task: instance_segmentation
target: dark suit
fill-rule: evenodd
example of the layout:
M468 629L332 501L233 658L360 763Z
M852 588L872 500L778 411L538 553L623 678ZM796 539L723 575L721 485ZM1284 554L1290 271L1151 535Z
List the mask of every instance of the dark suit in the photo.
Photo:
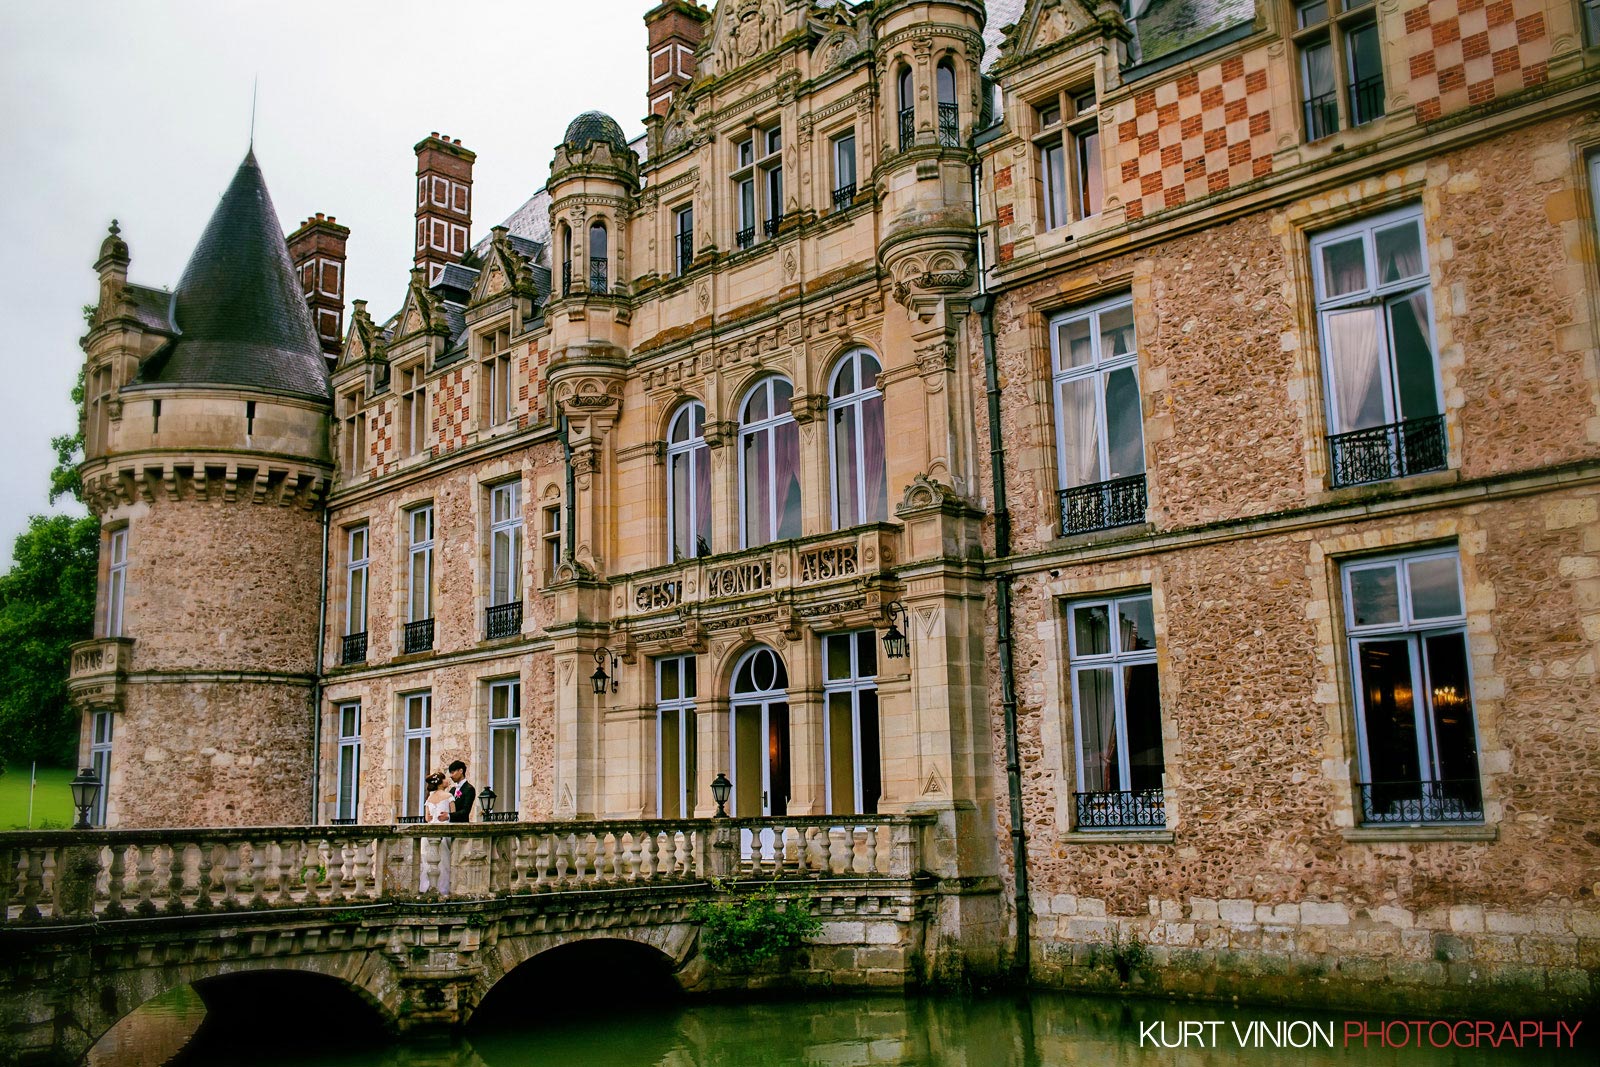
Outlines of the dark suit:
M455 800L450 812L449 821L453 823L465 823L469 821L469 817L476 797L476 790L469 782L464 779L455 788Z

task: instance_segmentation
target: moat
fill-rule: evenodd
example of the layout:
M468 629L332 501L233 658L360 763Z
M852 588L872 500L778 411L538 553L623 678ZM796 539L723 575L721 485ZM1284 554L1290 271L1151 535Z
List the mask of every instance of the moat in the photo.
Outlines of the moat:
M306 1038L294 1013L280 1016L296 1037L263 1042L261 1028L212 1018L194 990L185 986L146 1004L90 1053L88 1067L198 1067L221 1064L279 1067L521 1067L582 1064L588 1067L778 1067L782 1065L905 1065L909 1067L1046 1067L1061 1064L1180 1064L1222 1067L1235 1064L1376 1065L1548 1065L1590 1062L1598 1047L1586 1025L1579 1029L1577 1047L1552 1039L1552 1020L1545 1020L1545 1041L1460 1048L1485 1024L1453 1023L1458 1045L1435 1049L1414 1025L1395 1029L1395 1021L1334 1011L1292 1011L1152 999L1076 996L1044 992L971 998L886 996L730 1003L655 1001L624 1009L602 988L590 987L604 1009L526 999L499 1005L454 1041L396 1042L352 1030L338 1006L306 1009L330 1030L316 1041ZM1379 1030L1406 1037L1405 1047L1383 1047ZM1494 1023L1496 1039L1505 1033L1503 1021ZM1356 1025L1371 1036L1363 1047ZM1579 1019L1565 1019L1564 1035Z

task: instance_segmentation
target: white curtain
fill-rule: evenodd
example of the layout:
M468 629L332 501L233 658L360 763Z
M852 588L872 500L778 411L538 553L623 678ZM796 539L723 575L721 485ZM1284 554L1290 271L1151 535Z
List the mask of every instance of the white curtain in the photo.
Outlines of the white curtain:
M1380 425L1389 422L1385 408L1379 364L1378 329L1378 313L1376 309L1362 308L1329 313L1324 316L1324 328L1329 350L1329 360L1337 410L1333 427L1335 434Z

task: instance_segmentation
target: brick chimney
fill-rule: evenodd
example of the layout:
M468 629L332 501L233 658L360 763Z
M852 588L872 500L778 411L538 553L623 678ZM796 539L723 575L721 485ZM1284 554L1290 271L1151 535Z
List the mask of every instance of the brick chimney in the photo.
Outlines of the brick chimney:
M427 285L436 282L446 264L461 261L470 247L472 169L476 154L462 147L461 142L435 132L415 146L417 162L417 189L415 266L426 269Z
M644 19L648 33L648 88L649 114L664 115L668 110L676 92L689 84L695 73L694 53L704 37L712 12L689 0L665 0L646 13Z
M344 333L344 301L346 246L350 229L337 223L335 217L319 213L307 219L287 239L290 254L311 312L313 321L324 352L336 359L342 348Z

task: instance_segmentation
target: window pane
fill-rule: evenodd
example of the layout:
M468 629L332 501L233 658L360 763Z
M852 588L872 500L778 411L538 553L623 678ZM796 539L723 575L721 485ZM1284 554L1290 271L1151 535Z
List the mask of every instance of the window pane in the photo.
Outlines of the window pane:
M1371 22L1350 31L1345 39L1351 80L1349 104L1353 124L1358 125L1371 121L1381 115L1383 108L1383 93L1382 70L1377 23Z
M681 818L686 815L682 810L683 783L680 777L681 739L679 712L675 710L661 710L658 714L659 763L657 768L660 796L660 806L659 817L669 819Z
M684 683L683 688L684 696L693 699L697 694L696 659L692 656L682 658Z
M670 658L660 661L659 671L658 700L666 701L678 699L680 695L679 660L675 658Z
M1109 617L1108 606L1101 604L1075 607L1072 612L1075 638L1075 654L1081 656L1105 654L1111 652Z
M830 812L835 813L856 813L854 745L854 694L849 691L827 693L827 761L830 790Z
M1365 641L1358 643L1358 685L1362 696L1370 781L1375 783L1417 781L1419 774L1418 752L1409 642L1405 639Z
M691 526L690 504L692 488L690 476L690 455L686 451L672 455L669 470L671 497L669 511L671 526L670 536L674 559L685 558L693 555L693 546L690 542Z
M1328 14L1328 5L1327 0L1312 0L1297 5L1297 20L1299 28L1306 28L1326 21Z
M842 361L835 374L834 385L831 395L836 398L848 396L856 391L855 362L854 358L848 358Z
M352 572L350 582L350 603L348 607L348 633L360 633L366 629L366 569L362 568Z
M885 432L882 396L868 398L860 404L862 443L862 467L864 499L861 522L884 521L887 517L887 488Z
M774 427L776 484L778 509L776 539L799 538L801 531L801 509L799 473L799 442L798 425L792 419Z
M1123 668L1124 695L1130 779L1128 788L1132 790L1161 789L1164 760L1161 732L1157 666L1152 663L1127 666Z
M1305 96L1310 101L1335 92L1334 79L1333 54L1331 47L1327 39L1307 46L1302 51L1303 73L1305 81Z
M1099 213L1102 200L1102 181L1098 129L1090 128L1075 136L1078 152L1079 198L1078 209L1081 216L1086 218Z
M1343 433L1362 428L1384 425L1390 421L1384 395L1379 356L1377 308L1362 308L1325 314L1324 321L1336 413L1334 433Z
M860 811L866 814L875 814L878 810L878 802L882 792L879 729L878 696L876 689L866 689L858 693L859 717L858 739L860 755L859 772L861 783Z
M744 460L744 487L743 504L745 516L745 541L748 546L762 545L771 541L770 509L771 503L769 478L770 448L770 430L764 430L745 435L743 440Z
M1429 637L1424 641L1427 663L1438 778L1444 781L1476 781L1478 777L1475 731L1469 681L1465 634L1455 633Z
M1413 218L1401 224L1377 231L1375 235L1375 250L1380 284L1388 284L1426 275L1421 244L1419 223Z
M1155 649L1152 599L1147 596L1136 599L1118 601L1117 608L1119 617L1118 648L1119 652L1126 652Z
M1061 478L1063 487L1069 488L1102 481L1100 458L1099 420L1096 408L1094 376L1060 383L1058 394L1058 416L1061 422Z
M1109 466L1106 477L1110 479L1132 476L1144 472L1144 459L1142 441L1142 424L1137 381L1133 368L1125 367L1105 376L1105 402L1107 443Z
M1402 420L1430 417L1440 414L1433 355L1430 339L1430 320L1426 291L1420 290L1388 304L1400 416Z
M1068 221L1066 206L1066 176L1065 155L1062 143L1058 141L1041 149L1045 186L1045 228L1052 229L1063 225Z
M836 527L841 529L856 525L861 521L859 505L859 486L860 472L857 460L856 408L853 404L831 411L833 475L837 521Z
M1400 618L1397 574L1393 565L1355 569L1349 572L1352 624L1357 627L1399 622Z
M858 677L867 678L875 678L877 674L877 657L876 630L871 630L857 632L857 667Z
M1100 359L1109 360L1134 354L1136 347L1132 304L1106 310L1098 316L1101 336Z
M411 557L411 592L409 612L409 621L418 621L429 617L428 552L414 552Z
M518 740L520 731L515 728L499 728L491 731L491 753L493 786L497 794L496 807L503 811L516 811L518 806Z
M1090 365L1093 358L1091 334L1091 319L1086 316L1063 322L1058 328L1057 340L1058 346L1058 368L1062 370Z
M1432 558L1408 562L1407 567L1411 598L1411 612L1414 620L1458 617L1463 614L1460 596L1458 561L1454 556Z
M695 555L701 554L700 541L706 545L704 552L709 553L711 542L710 478L709 474L710 458L709 446L701 443L691 453L695 504L696 542L691 548Z
M1113 674L1110 668L1077 671L1077 700L1083 773L1080 792L1116 791L1121 789L1119 759L1116 742L1115 709Z
M357 817L356 808L356 789L357 785L359 748L354 745L345 745L340 747L339 788L336 817L340 819L353 819Z
M842 680L852 677L850 634L836 634L824 636L825 679L830 680Z
M1360 235L1325 245L1322 249L1322 281L1324 298L1332 298L1367 289L1364 243Z

